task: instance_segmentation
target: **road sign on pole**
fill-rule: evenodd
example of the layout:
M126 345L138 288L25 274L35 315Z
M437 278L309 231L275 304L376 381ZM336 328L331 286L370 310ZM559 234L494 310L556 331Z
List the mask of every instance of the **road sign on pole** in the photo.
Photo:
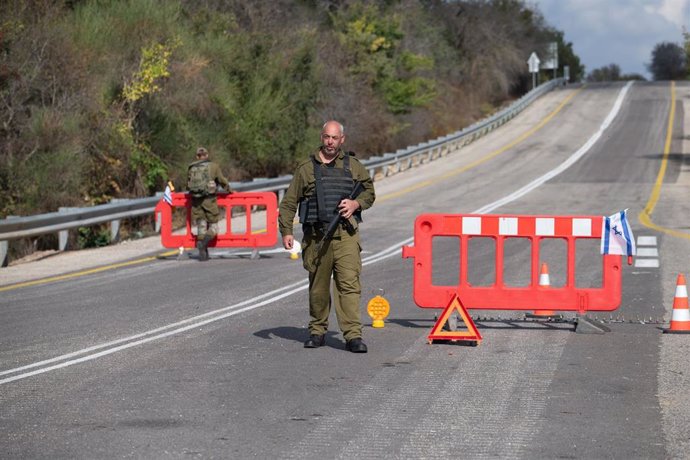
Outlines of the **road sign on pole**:
M556 78L557 76L558 62L558 46L557 42L552 42L548 44L546 52L547 54L545 59L541 62L540 67L542 69L553 69L553 77Z
M540 60L536 53L537 52L532 52L527 62L529 67L529 72L532 73L533 88L537 87L536 86L536 76L539 71Z

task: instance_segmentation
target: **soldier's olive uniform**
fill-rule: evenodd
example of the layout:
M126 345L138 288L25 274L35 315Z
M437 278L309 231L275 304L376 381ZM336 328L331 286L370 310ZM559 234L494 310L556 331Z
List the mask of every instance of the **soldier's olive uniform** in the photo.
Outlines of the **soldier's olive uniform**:
M326 187L327 193L334 194L334 190L348 190L344 194L321 201L326 204L329 218L334 215L334 203L347 196L352 189L351 184L356 181L363 183L363 190L356 199L360 205L360 210L368 209L375 202L375 193L372 179L364 166L354 157L339 150L337 157L327 165L322 162L317 152L298 165L291 183L280 204L279 225L282 236L293 235L293 221L299 206L304 235L302 245L304 268L309 271L309 306L311 319L309 325L310 334L320 336L326 334L331 303L330 294L331 274L334 279L340 301L336 303L336 314L339 326L346 340L362 337L362 327L360 309L361 287L360 283L361 263L361 250L357 218L349 218L349 226L339 225L330 241L325 244L317 258L313 255L327 225L323 220L324 212L318 219L318 204L315 168L320 168L323 181L332 184Z
M197 226L197 238L201 240L207 235L211 238L217 236L217 224L219 220L219 209L217 204L216 189L218 185L223 186L228 192L232 192L229 186L229 183L223 175L219 166L215 163L208 160L200 160L190 164L188 168L188 184L190 184L193 168L200 167L208 168L205 172L208 176L208 182L205 190L201 191L189 191L192 195L192 200L191 215L192 223Z

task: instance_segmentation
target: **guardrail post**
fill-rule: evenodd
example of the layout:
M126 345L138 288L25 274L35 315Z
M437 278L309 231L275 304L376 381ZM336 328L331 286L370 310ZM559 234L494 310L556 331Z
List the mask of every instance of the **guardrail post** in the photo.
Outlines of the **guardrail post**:
M7 267L8 265L8 241L0 241L0 267Z
M7 267L9 264L9 259L8 255L9 247L9 243L6 239L0 242L0 267ZM8 220L17 218L19 216L10 215L6 216L7 221Z
M61 251L65 251L67 248L69 234L69 230L63 230L59 232L58 238L58 250Z
M162 218L161 213L156 211L154 207L154 232L156 233L160 233L161 231L161 224ZM155 196L160 198L161 200L163 197L163 192L156 192Z
M68 247L69 231L70 230L67 229L59 231L58 236L58 251L65 251ZM70 211L76 209L75 207L58 207L58 213L65 213Z
M118 242L120 237L120 233L121 219L110 220L110 243ZM116 203L125 201L127 200L116 198L111 199L111 203Z

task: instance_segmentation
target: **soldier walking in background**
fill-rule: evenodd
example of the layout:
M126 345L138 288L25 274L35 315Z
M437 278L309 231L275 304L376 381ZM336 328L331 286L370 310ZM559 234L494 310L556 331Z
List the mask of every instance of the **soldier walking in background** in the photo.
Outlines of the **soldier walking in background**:
M309 310L311 319L309 325L309 337L304 344L304 348L317 348L324 345L331 305L330 288L332 275L340 301L336 303L336 317L346 342L346 349L355 353L367 353L367 348L362 339L362 324L360 314L361 287L360 276L362 267L360 238L358 229L361 211L370 208L376 199L373 182L366 168L349 152L344 152L341 147L345 141L344 127L338 121L328 121L322 128L320 148L297 166L291 183L280 204L279 225L285 249L292 249L294 243L293 230L293 219L299 207L300 222L303 226L303 266L309 273ZM330 222L339 215L340 222L333 235L323 246L319 245ZM362 183L362 192L354 199L345 198L353 191L356 182Z
M196 225L197 231L197 241L196 245L199 252L199 261L208 261L208 244L218 233L219 210L216 197L217 189L219 185L226 189L228 193L232 193L229 183L223 175L219 166L215 163L209 160L209 154L207 148L199 147L196 152L196 161L190 164L188 168L187 188L192 197L192 204L191 213L192 225Z

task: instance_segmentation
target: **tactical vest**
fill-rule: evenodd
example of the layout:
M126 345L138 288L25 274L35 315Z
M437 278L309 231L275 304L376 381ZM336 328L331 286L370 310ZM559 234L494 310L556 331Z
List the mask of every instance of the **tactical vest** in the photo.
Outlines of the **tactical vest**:
M352 191L354 186L354 182L350 168L350 155L349 152L345 154L343 161L343 168L331 167L324 167L312 156L312 162L314 170L316 194L303 199L300 203L299 207L300 223L316 223L318 222L329 223L338 213L337 207L341 200L349 195ZM355 216L359 222L359 212Z
M209 195L215 191L215 186L213 192L210 188L209 184L215 180L211 177L210 168L210 163L207 159L202 161L196 162L190 165L188 171L189 180L187 189L193 197L201 197Z

